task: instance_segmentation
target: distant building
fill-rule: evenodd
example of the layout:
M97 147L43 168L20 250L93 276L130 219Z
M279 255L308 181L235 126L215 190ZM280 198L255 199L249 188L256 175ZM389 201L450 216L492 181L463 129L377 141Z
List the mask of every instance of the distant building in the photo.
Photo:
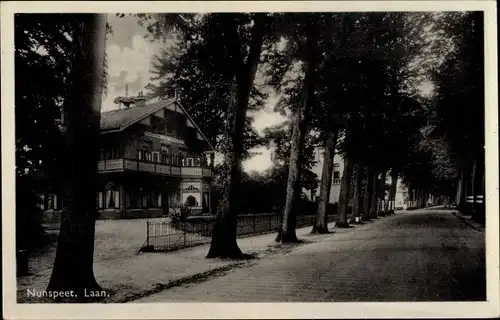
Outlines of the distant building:
M102 218L108 219L151 217L167 214L171 205L186 205L194 215L210 211L210 197L213 169L213 164L209 162L209 155L214 149L195 123L177 100L148 102L141 96L136 98L120 97L114 100L121 107L116 110L101 113L101 151L98 166L99 180L96 192L97 206ZM53 184L49 179L41 179L45 181L39 184L39 196L46 220L57 219L64 204L61 195L61 187Z
M334 203L339 201L341 182L344 166L343 157L337 154L334 157L334 166L332 172L332 185L330 191L329 203ZM407 205L408 195L407 187L403 184L401 179L398 180L397 188L395 198L396 207L401 207L406 208ZM315 158L316 164L311 170L318 175L318 179L321 181L322 170L323 162L323 154L321 149L317 149L315 152ZM313 200L315 200L319 197L320 187L318 186L316 193ZM388 175L386 179L386 184L391 184L391 177ZM388 192L386 192L386 200L388 196Z
M334 157L334 164L332 172L332 185L330 191L329 203L333 203L338 202L340 194L340 188L342 175L344 167L343 159L340 155L336 154ZM321 184L321 179L323 163L323 152L320 148L315 151L315 159L316 163L314 167L313 165L312 171L317 174L318 178ZM320 188L318 185L313 201L319 197Z
M398 209L406 209L408 205L409 195L407 186L403 183L401 179L398 179L398 182L395 197L395 207Z

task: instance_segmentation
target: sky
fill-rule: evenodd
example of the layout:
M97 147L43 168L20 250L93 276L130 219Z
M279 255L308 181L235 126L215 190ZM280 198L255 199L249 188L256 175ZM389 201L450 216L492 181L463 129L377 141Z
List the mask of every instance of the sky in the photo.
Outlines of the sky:
M152 75L150 71L152 58L161 50L161 43L153 42L145 38L147 30L136 22L135 18L128 16L121 18L116 17L115 14L108 14L108 22L113 30L113 34L107 35L106 50L108 57L108 87L107 94L103 96L102 111L114 110L118 106L112 102L115 97L125 95L125 89L127 85L129 96L137 95L139 91L144 90ZM272 110L278 99L276 96L271 95L263 109L253 114L254 120L253 125L260 134L265 128L282 123L286 118ZM259 153L243 163L244 170L248 172L255 170L260 172L272 166L271 157L271 151L264 146L250 151ZM422 95L429 95L432 91L432 84L428 82L422 84L419 88Z

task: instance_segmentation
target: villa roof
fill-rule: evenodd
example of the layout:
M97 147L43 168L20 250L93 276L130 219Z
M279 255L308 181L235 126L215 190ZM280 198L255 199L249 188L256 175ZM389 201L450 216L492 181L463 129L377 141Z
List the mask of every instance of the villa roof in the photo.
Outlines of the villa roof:
M121 131L130 126L150 116L164 108L171 106L172 104L176 104L201 135L213 151L214 149L210 142L206 137L181 104L175 99L170 99L168 100L152 101L139 105L133 107L103 112L101 114L100 127L102 133L117 131Z
M172 99L152 103L148 103L141 105L129 108L108 111L101 113L100 127L102 131L117 130L121 130L130 125L137 122L158 111L167 106L176 102L176 101Z

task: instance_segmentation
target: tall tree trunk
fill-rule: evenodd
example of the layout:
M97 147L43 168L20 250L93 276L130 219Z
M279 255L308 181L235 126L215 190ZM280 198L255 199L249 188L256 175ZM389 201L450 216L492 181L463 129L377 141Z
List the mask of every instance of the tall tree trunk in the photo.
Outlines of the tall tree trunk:
M385 210L385 194L386 176L386 172L384 169L382 172L380 183L379 195L380 199L380 210L379 215L383 216L387 215L387 210Z
M485 223L484 199L483 183L484 177L483 179L484 165L481 158L476 160L474 165L473 188L472 195L474 196L473 209L473 213L472 217L474 221L481 223Z
M65 136L66 141L64 186L66 207L62 213L60 230L57 249L52 274L47 289L49 291L73 291L78 298L72 298L71 302L86 301L85 291L102 290L94 277L93 266L95 225L97 214L96 192L97 178L97 165L99 157L100 119L101 97L103 86L104 60L106 29L106 14L78 14L73 17L75 28L72 38L72 48L73 60L71 72L72 86L68 101L64 105L64 109L66 129Z
M361 222L360 216L361 212L362 200L362 186L364 175L364 168L363 166L359 161L356 166L356 170L355 181L356 181L353 199L353 221L352 223L356 224L360 224Z
M377 202L379 193L379 187L378 172L374 170L373 175L372 195L371 199L370 212L370 216L373 220L378 218L377 206Z
M320 185L320 191L315 223L312 230L312 233L328 233L328 228L326 208L329 202L329 199L332 181L332 175L335 151L338 136L338 132L336 129L334 132L330 132L327 136L323 154L323 160L322 173Z
M416 192L416 206L419 210L421 206L420 207L421 199L421 190L419 187Z
M309 21L307 27L306 52L307 56L304 64L305 74L302 91L302 95L300 104L294 112L293 121L293 131L291 141L291 147L289 165L289 171L287 185L287 193L285 203L285 208L283 214L283 222L281 228L277 236L276 241L284 243L298 241L295 230L296 220L294 206L297 197L300 196L297 186L299 184L301 171L301 157L304 147L308 124L310 110L314 96L314 75L317 61L316 52L316 40L317 34L314 22Z
M373 170L369 167L368 166L367 173L367 182L365 187L364 196L364 201L362 219L363 221L367 221L371 220L370 209L371 209L372 195L374 180Z
M391 172L391 181L390 200L390 210L391 214L393 214L395 210L395 199L397 191L398 174L396 171L392 171L394 172Z
M339 208L339 217L338 221L336 225L339 228L350 228L349 224L347 220L349 199L350 190L352 178L353 168L353 162L348 155L344 160L344 166L343 175L342 175L340 192L338 208Z
M420 193L419 202L419 206L420 208L424 208L424 202L425 194L425 190L421 189Z
M215 152L211 152L210 155L210 163L209 165L212 169L215 165Z
M213 229L211 245L206 258L241 258L243 255L236 241L237 215L239 211L238 205L239 201L241 174L241 166L243 150L243 143L246 114L248 108L250 93L254 81L257 68L259 64L263 41L267 22L265 14L261 14L256 17L251 34L250 50L248 56L236 78L236 88L235 97L232 102L232 109L233 111L230 137L225 157L228 173L223 195L218 208L216 222Z

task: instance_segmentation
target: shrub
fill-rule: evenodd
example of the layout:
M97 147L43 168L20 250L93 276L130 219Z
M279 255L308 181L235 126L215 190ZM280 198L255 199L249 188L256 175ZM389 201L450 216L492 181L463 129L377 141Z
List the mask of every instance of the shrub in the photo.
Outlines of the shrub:
M176 224L180 222L185 222L188 217L190 214L190 209L184 205L180 205L174 204L170 206L169 211L169 215L173 223Z

